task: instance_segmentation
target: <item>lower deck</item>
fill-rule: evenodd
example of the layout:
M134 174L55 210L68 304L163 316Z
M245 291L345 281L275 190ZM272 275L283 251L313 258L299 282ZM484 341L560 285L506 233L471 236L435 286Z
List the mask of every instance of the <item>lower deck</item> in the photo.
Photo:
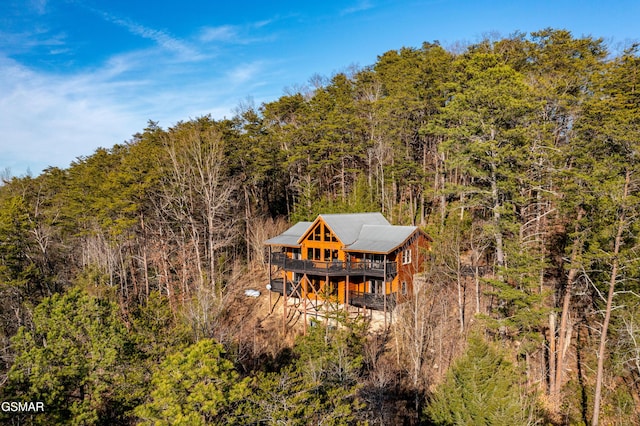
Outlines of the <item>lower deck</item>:
M366 286L364 283L356 283L350 284L348 291L346 285L337 282L335 286L313 285L312 279L305 283L299 281L295 282L287 280L285 286L283 278L271 279L268 289L272 292L284 295L286 286L286 297L305 298L320 300L326 300L361 308L384 311L393 309L398 302L399 296L397 291L387 292L382 292L382 286L377 286L371 287L378 292L364 291Z

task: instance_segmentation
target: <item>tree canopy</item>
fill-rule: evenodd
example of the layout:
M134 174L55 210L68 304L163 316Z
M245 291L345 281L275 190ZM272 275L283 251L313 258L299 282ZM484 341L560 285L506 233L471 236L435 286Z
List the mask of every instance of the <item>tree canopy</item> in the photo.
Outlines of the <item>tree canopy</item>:
M640 61L636 44L615 55L602 39L550 28L528 34L518 33L449 50L435 42L383 52L371 65L312 79L311 84L260 105L241 105L232 118L199 117L164 128L152 121L129 140L78 158L67 169L49 168L37 177L5 177L0 188L0 385L4 400L42 399L49 409L43 414L13 418L17 422L95 424L217 422L296 423L295 417L334 424L418 422L424 412L436 423L472 422L484 415L496 423L524 413L553 424L637 421L640 410L639 221ZM394 224L421 226L435 243L412 300L394 310L394 327L375 335L319 327L300 340L273 330L274 305L262 311L237 295L244 287L267 283L262 242L298 220L308 220L320 213L380 211ZM510 395L515 389L539 397L539 404ZM499 384L485 380L490 371L500 377ZM488 393L499 396L495 404L485 398ZM485 367L473 374L474 362Z

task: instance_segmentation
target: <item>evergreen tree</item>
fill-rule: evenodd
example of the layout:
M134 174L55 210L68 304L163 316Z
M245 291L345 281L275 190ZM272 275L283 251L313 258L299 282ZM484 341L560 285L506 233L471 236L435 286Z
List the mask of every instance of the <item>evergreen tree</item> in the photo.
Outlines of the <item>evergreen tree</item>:
M362 327L354 323L352 329L334 329L318 324L310 329L308 335L299 338L293 349L295 361L278 372L258 374L254 379L253 389L245 406L245 422L294 425L320 424L333 425L355 424L358 412L364 407L358 395L359 387L358 380L362 366L362 346L363 342Z
M235 407L247 395L247 380L241 380L231 361L224 358L224 351L221 345L210 339L204 339L166 358L158 367L153 376L149 400L135 409L135 414L142 420L141 424L156 425L182 425L231 424L235 415Z
M540 327L544 312L538 287L539 277L543 268L539 254L529 248L523 238L523 221L521 215L529 200L523 196L534 182L529 181L527 171L533 166L530 151L531 143L529 130L539 106L533 99L531 88L526 84L524 76L506 65L500 63L500 57L492 52L487 53L479 49L459 59L459 86L451 101L443 109L437 125L429 126L427 130L442 134L446 139L440 147L446 157L449 176L460 176L457 180L451 181L445 191L460 200L459 208L468 208L476 221L483 223L486 233L493 236L493 248L496 270L495 279L488 281L494 289L493 293L500 301L493 314L495 328L508 327L513 334L535 333Z
M640 138L640 100L637 93L640 83L640 60L637 46L633 46L625 55L609 65L607 71L599 76L596 86L596 94L585 107L584 120L577 124L585 141L583 146L590 151L577 153L577 162L589 192L594 195L589 206L593 231L591 237L586 241L585 260L592 279L607 295L600 335L592 424L597 426L599 419L604 375L603 371L606 359L608 329L613 313L616 288L621 287L636 289L638 260L637 251L640 242L638 238L639 224L637 220L639 213Z
M46 408L44 413L36 414L34 424L108 424L125 421L129 410L138 402L130 397L138 391L141 384L130 380L126 373L131 348L124 325L118 316L118 308L113 304L90 296L78 290L72 290L63 295L57 295L44 299L34 312L32 327L21 327L12 341L17 356L9 372L9 385L4 394L5 398L30 401L43 401Z
M455 362L447 373L445 380L435 391L425 410L427 415L434 424L441 425L525 425L536 421L536 414L532 404L532 398L528 396L518 382L519 375L515 367L506 359L504 354L478 336L473 336L468 341L469 345L464 355Z

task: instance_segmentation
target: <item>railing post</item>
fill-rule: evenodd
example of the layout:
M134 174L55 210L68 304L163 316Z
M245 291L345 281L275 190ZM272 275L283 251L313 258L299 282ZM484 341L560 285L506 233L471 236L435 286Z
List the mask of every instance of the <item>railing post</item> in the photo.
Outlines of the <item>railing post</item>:
M286 275L286 271L283 271L283 315L282 322L283 332L283 336L287 335L286 334L286 327L287 307L286 309L287 302Z
M384 302L383 300L384 308L384 320L385 330L387 327L387 296L386 298L387 290L387 256L385 253L384 257L383 276L383 290Z

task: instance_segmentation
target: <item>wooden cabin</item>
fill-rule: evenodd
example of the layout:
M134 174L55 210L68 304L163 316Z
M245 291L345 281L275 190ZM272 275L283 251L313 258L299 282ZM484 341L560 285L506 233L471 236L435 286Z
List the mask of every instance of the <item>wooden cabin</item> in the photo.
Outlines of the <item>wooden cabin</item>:
M333 301L346 305L386 311L413 294L413 275L422 271L432 239L423 231L415 226L392 226L381 213L357 213L353 214L321 214L312 222L299 222L281 234L266 241L265 245L269 247L270 274L268 287L271 291L291 297Z

